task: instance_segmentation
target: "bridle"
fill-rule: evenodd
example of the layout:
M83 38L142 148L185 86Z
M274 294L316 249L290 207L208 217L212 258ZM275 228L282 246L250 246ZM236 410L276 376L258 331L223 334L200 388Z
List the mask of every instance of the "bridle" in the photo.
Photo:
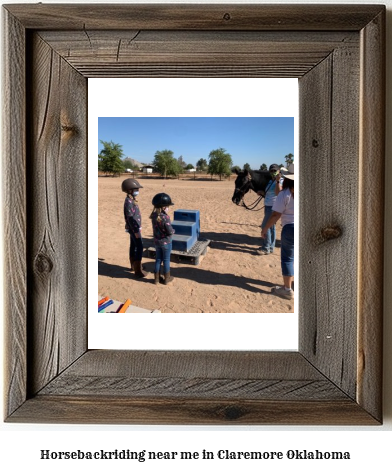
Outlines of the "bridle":
M254 190L253 184L252 182L252 178L249 174L245 177L245 181L240 188L235 188L235 192L238 192L242 194L241 199L242 201L244 194L250 190L251 189ZM247 185L247 189L245 191L243 190Z
M241 205L247 209L248 210L254 211L258 211L264 208L264 206L260 207L262 208L256 209L256 208L260 202L265 196L267 189L266 192L265 190L263 195L258 196L258 198L249 206L246 205L244 201L244 197L247 192L251 189L255 192L255 190L252 182L252 178L250 174L248 174L245 179L245 181L240 188L235 188L235 192L237 192L241 193L241 197L240 199ZM246 187L246 190L243 189Z

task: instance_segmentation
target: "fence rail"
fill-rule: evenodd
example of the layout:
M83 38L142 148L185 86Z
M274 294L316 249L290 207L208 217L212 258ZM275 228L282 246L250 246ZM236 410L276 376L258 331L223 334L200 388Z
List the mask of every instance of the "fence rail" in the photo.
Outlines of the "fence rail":
M168 179L175 180L173 179L182 180L209 180L213 181L228 180L228 181L235 180L236 175L234 173L228 177L222 176L221 180L219 175L211 175L204 172L181 173L177 177L169 176L166 178L162 177L159 173L151 173L138 171L130 173L131 172L127 172L112 174L102 172L98 171L98 177L121 177L119 176L133 177L136 179Z

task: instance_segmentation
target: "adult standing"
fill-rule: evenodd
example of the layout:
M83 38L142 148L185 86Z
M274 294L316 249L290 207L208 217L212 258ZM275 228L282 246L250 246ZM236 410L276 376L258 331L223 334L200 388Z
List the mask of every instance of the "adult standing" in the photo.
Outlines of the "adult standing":
M142 223L140 210L137 202L137 198L140 188L143 188L136 179L128 178L122 182L122 191L126 193L127 195L125 199L124 206L125 229L130 235L130 240L129 257L131 269L135 271L135 278L142 278L147 275L142 270L141 265L143 250L143 244L141 232L142 230Z
M262 228L261 233L262 237L265 237L269 228L274 225L280 218L282 223L281 242L281 264L283 280L283 286L277 286L271 290L275 294L280 297L287 299L294 299L294 292L292 289L292 285L294 278L294 177L294 163L288 167L288 174L284 175L282 190L279 194L273 206L272 214L268 221Z
M272 164L269 168L271 178L266 188L264 203L264 218L261 225L263 229L273 213L272 209L278 195L282 188L283 179L281 176L279 166L276 164ZM273 224L266 232L265 236L262 240L262 245L256 252L260 255L268 255L274 252L276 240L276 228ZM261 191L257 193L261 196Z

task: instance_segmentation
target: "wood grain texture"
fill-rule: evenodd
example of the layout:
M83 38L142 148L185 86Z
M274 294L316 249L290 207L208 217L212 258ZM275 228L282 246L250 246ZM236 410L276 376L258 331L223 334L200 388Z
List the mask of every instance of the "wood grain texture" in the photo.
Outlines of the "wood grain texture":
M358 251L359 259L358 298L359 313L358 318L358 376L357 400L378 418L382 419L382 349L383 343L382 330L383 294L383 261L384 228L385 114L385 12L381 11L361 32L362 55L361 60L361 85L360 110L363 132L360 137L360 177L359 247ZM376 182L377 186L370 186L369 182Z
M5 165L5 225L7 284L5 309L7 314L6 420L18 422L82 423L325 424L377 424L382 422L381 345L382 305L382 167L384 151L384 48L385 6L272 5L192 5L29 5L5 6L5 152L14 158ZM298 353L259 353L86 351L86 243L86 183L87 77L233 77L265 77L276 75L300 78L300 190L301 194L300 227L300 337Z
M26 28L35 29L46 29L50 28L75 30L92 29L158 29L169 30L173 29L184 30L244 30L327 31L335 31L339 30L356 31L364 27L380 10L380 5L311 5L232 5L169 5L144 5L82 4L74 5L70 4L52 5L44 4L26 5L7 5L6 8L12 13L17 16Z
M25 207L26 195L26 134L25 47L25 31L19 22L6 12L4 12L3 21L4 30L3 53L3 104L2 117L3 127L2 162L4 246L4 301L5 351L6 355L4 377L5 401L4 406L5 416L8 416L26 400L27 367L26 354L27 339L26 322L27 308L26 217Z
M199 398L187 399L131 398L96 396L75 397L71 396L38 396L24 404L9 421L14 422L55 423L114 424L141 424L158 425L162 424L243 425L348 425L377 425L376 421L356 403L349 399L338 401L308 401L250 400L246 399L238 400L219 399L205 400Z
M100 396L125 397L137 399L142 397L159 398L186 399L196 397L209 400L218 398L234 400L238 399L259 400L301 401L306 400L323 400L334 401L347 399L346 395L328 380L321 381L305 380L257 379L209 379L205 377L167 377L151 378L150 376L133 378L120 377L86 376L70 376L63 374L55 379L51 384L42 390L41 395L84 396L95 396L98 390Z
M201 377L218 379L223 378L263 378L270 379L275 377L290 380L324 380L324 376L307 361L299 352L278 352L208 351L130 351L90 350L67 370L67 375L77 376L130 377Z
M33 362L29 376L29 389L33 395L87 350L86 317L87 272L86 260L87 248L87 180L86 141L86 79L79 74L36 35L29 38L32 48L32 70L30 88L32 114L30 118L31 127L28 172L30 177L28 193L29 259L30 307L31 311L29 349Z
M159 351L124 351L94 350L87 353L40 392L40 395L72 395L77 396L94 395L97 389L104 396L164 398L194 398L211 399L218 398L258 400L344 400L346 395L311 365L301 354L293 352L263 352L177 351L173 352Z
M301 165L300 186L300 214L305 224L300 226L300 278L301 282L300 307L301 322L300 337L301 352L326 375L347 393L355 399L357 356L356 346L357 316L357 302L355 296L357 290L358 202L358 176L359 128L357 118L359 114L359 49L338 48L299 82L301 107L300 116L301 127L300 136ZM338 238L327 238L330 229L338 229Z
M218 424L347 424L377 424L376 420L298 353L270 352L160 352L92 350L88 352L41 390L33 400L28 400L9 421L28 422L32 420L51 423L77 422L81 423Z
M144 75L173 76L202 76L207 74L217 76L243 76L251 74L260 77L299 77L305 74L343 42L348 45L357 39L357 33L340 32L318 35L312 32L292 32L286 36L278 32L212 32L194 31L190 32L174 31L107 31L85 30L81 32L45 31L40 32L41 37L68 62L86 77L128 77Z

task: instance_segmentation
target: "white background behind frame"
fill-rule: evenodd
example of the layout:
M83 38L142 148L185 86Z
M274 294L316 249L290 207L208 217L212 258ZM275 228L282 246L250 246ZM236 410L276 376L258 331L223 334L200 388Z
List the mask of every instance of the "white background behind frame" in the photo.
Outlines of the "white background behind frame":
M98 263L98 221L97 194L98 186L97 169L98 117L284 117L294 117L294 150L287 150L293 152L298 174L298 79L226 78L152 78L146 79L107 78L88 80L88 137L89 160L88 259L89 284L88 303L88 349L178 350L298 350L298 301L294 299L294 313L182 313L178 314L166 313L139 314L129 313L122 315L114 313L97 313ZM118 212L122 213L124 194L119 190ZM298 294L298 266L295 264L295 283ZM295 241L298 242L298 224L295 228ZM298 244L294 260L298 263ZM128 249L124 248L124 256L127 261ZM298 198L295 204L298 217ZM259 264L255 254L255 265ZM281 284L280 280L272 283ZM261 211L260 224L263 217ZM108 295L115 299L115 295Z

